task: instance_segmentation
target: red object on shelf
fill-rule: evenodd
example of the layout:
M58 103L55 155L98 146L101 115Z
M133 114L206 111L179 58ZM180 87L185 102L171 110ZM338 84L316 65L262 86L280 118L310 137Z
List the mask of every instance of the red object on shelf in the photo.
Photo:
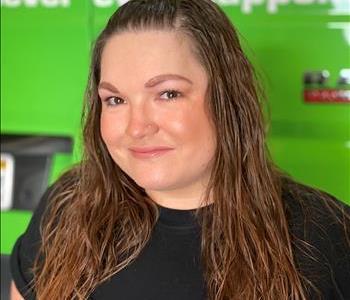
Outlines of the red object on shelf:
M304 90L304 100L305 102L318 103L350 103L350 90L346 89L343 90L339 89L317 89L313 90Z

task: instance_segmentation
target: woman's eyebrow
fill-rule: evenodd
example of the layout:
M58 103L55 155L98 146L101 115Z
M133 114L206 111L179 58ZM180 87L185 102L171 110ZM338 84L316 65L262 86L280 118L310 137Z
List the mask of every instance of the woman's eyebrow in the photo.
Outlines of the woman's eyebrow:
M164 74L156 76L149 80L145 83L145 87L153 87L158 84L167 80L175 79L176 80L182 80L186 81L191 84L193 84L192 81L185 77L177 74Z
M183 76L176 74L164 74L153 77L145 83L145 87L147 88L152 87L163 82L167 80L182 80L186 81L191 84L193 84L193 82L187 78ZM103 81L99 83L98 88L99 89L105 89L110 91L114 93L119 93L118 89L112 84L108 82L104 81Z
M103 89L108 90L114 93L119 93L118 89L112 84L108 82L103 81L101 82L100 82L98 86L98 90Z

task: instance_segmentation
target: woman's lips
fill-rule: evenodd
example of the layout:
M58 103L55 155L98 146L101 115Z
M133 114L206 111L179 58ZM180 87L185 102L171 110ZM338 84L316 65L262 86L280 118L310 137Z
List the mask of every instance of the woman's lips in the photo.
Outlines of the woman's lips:
M173 150L173 148L163 147L145 147L143 148L129 148L130 151L133 156L137 158L148 158L157 157L167 153L168 152L172 150Z

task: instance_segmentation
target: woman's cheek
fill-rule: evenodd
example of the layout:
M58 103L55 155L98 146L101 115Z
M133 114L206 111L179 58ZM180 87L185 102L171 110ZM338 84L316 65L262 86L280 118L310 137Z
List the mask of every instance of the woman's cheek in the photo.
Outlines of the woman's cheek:
M120 126L119 129L116 121L114 116L110 114L102 114L101 117L100 124L101 130L100 128L102 138L107 145L108 146L115 143L119 138L120 134L118 131L118 128L120 131Z

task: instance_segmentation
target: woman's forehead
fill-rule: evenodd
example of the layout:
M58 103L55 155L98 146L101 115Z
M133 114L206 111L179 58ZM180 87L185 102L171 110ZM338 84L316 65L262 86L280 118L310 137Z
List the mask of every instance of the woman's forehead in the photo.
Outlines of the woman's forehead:
M203 68L193 53L188 38L174 31L169 31L154 30L150 31L130 32L119 33L109 38L103 50L101 60L101 81L106 81L114 79L118 79L118 81L136 80L141 79L145 82L149 79L160 74L177 74L184 77L197 78L202 81L206 76Z
M105 60L109 63L118 63L122 66L126 66L133 62L137 63L142 61L144 65L148 66L147 63L158 64L168 64L186 62L193 59L188 40L184 37L180 36L174 32L155 30L150 31L132 32L125 32L114 35L108 39L102 53L102 67Z

